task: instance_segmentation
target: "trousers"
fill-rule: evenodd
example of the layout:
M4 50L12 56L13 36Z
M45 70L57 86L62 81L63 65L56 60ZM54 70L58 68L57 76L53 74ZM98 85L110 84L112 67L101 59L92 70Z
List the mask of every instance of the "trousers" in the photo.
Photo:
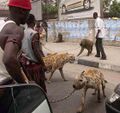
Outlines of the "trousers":
M104 39L100 38L97 38L96 41L95 45L96 47L97 56L100 56L100 54L102 58L106 58L106 55L104 50L102 40Z

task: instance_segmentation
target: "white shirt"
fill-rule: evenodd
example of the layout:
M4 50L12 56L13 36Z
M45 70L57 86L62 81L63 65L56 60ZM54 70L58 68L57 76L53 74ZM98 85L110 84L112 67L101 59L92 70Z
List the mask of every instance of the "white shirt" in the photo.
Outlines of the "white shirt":
M98 18L95 20L95 31L97 35L98 30L100 30L99 35L98 35L98 38L104 38L105 37L105 24L104 24L104 21L101 18L98 17ZM95 36L96 36L96 35Z

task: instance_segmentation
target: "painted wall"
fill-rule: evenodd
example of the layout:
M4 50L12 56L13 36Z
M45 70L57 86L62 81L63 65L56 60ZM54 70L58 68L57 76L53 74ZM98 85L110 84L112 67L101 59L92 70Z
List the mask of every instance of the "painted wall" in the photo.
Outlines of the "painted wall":
M49 28L48 26L49 39L50 38L54 40L57 36L59 31L60 32L63 34L63 38L66 39L80 39L85 38L89 36L90 36L91 30L95 31L94 30L94 23L90 20L84 19L82 20L77 20L65 21L61 21L49 22L48 24ZM105 40L115 40L120 41L120 26L117 25L120 25L120 20L104 19L104 20L106 27L106 35ZM94 36L93 33L92 36Z

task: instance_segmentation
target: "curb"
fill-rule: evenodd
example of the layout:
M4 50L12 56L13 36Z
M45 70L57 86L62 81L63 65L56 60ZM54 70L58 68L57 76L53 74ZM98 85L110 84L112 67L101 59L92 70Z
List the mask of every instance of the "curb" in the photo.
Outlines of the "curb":
M101 63L93 61L86 60L82 59L78 59L77 64L86 65L84 66L89 66L97 68L105 69L114 71L119 72L120 72L120 66L109 64L105 63Z

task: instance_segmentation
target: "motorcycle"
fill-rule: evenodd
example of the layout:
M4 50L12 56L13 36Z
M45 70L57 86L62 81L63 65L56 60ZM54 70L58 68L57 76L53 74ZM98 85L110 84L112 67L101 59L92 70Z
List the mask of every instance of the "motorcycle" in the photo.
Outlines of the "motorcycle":
M105 103L106 113L120 113L120 84L119 84L115 87L114 92L110 97L106 99Z
M0 113L53 113L47 97L44 91L37 85L33 83L31 84L22 84L6 85L1 85L0 88Z

